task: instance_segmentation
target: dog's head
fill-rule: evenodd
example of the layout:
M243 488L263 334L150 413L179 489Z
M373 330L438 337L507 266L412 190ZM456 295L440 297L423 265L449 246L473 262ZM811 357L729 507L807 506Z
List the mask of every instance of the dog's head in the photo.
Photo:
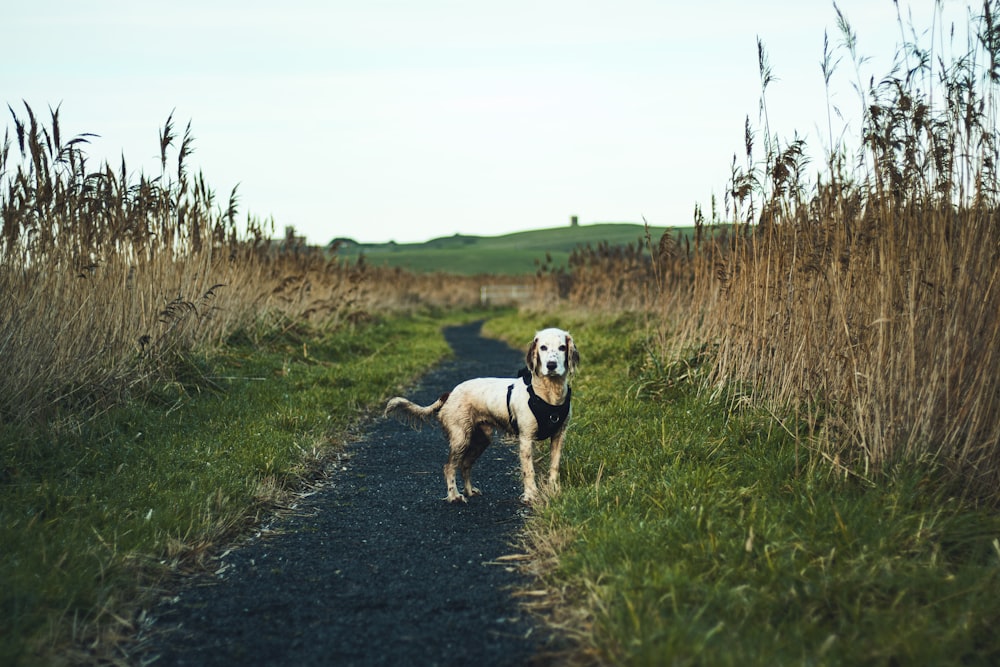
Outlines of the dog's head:
M580 357L572 338L568 332L557 328L550 328L537 332L526 354L526 365L532 374L553 377L565 377L575 372L576 368L580 361Z

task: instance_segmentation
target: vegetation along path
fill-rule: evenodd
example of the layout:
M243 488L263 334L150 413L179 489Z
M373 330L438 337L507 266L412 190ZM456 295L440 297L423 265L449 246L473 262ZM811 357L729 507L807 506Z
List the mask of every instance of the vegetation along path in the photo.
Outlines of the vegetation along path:
M512 594L522 577L505 560L523 520L515 451L496 442L479 461L477 483L485 494L457 506L445 503L441 469L447 450L442 434L434 427L415 432L395 422L376 419L363 439L348 448L349 461L316 493L304 499L293 514L278 521L265 535L227 554L220 565L221 575L189 582L175 598L158 610L157 635L141 658L159 665L461 664L522 665L535 655L541 635ZM515 375L522 353L478 335L479 324L451 327L444 332L456 356L428 374L412 393L415 400L429 402L465 378L486 375Z

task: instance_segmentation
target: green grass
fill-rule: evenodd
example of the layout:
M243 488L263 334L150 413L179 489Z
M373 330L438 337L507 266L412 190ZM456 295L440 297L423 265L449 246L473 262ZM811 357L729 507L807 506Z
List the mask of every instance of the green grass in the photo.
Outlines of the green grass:
M644 225L628 223L606 223L555 228L516 233L493 237L459 235L434 239L424 243L402 244L361 244L346 242L338 252L342 256L353 260L363 253L368 263L378 266L398 267L419 272L443 271L466 275L484 274L515 275L533 274L538 269L538 263L546 263L549 256L552 266L566 266L571 251L578 246L597 245L604 242L614 245L634 244L645 237ZM650 233L655 243L667 228L651 226ZM689 234L691 230L678 228L677 234Z
M65 658L78 659L80 647L94 644L93 655L106 655L133 628L146 587L170 570L191 566L314 472L318 464L372 408L448 353L439 319L411 318L372 323L330 334L292 329L270 335L242 332L218 353L190 364L180 382L162 387L147 401L127 406L83 423L31 431L0 428L0 664L49 664Z
M486 329L521 347L536 329L559 324L572 330L584 359L574 386L574 415L563 465L563 492L529 521L530 544L541 554L555 549L559 558L540 576L556 604L553 620L576 632L584 650L611 664L995 664L1000 658L1000 540L1000 521L995 512L966 506L932 470L911 466L869 481L841 477L767 416L725 396L713 399L691 382L699 367L657 359L640 319L551 314L537 319L520 314L494 318ZM0 432L0 664L31 664L112 654L116 640L132 632L149 586L168 571L191 567L311 474L317 460L372 408L447 352L438 318L381 321L332 334L293 329L276 334L243 332L218 354L196 361L148 400L71 427Z
M966 506L932 470L911 464L869 481L841 477L824 461L815 459L767 415L726 398L712 399L676 370L690 366L663 364L649 354L641 323L628 318L563 318L584 357L574 387L574 417L565 451L562 494L528 525L534 548L545 554L558 544L558 563L543 576L551 591L570 591L564 603L584 608L589 625L574 616L564 624L580 631L583 647L607 663L636 665L913 664L996 664L1000 659L1000 520L994 511ZM489 330L515 341L530 337L532 329L560 322L556 317L534 323L514 317L489 322Z

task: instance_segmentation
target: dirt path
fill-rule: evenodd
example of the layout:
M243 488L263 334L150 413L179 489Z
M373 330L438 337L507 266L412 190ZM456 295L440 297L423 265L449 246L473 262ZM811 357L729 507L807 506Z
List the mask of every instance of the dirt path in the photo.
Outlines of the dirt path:
M157 629L176 628L159 634L139 660L159 666L184 665L525 665L539 649L542 633L511 596L511 588L523 582L521 575L496 560L516 550L512 544L523 522L516 454L511 446L496 442L477 463L476 482L485 494L464 505L445 503L441 470L447 451L440 429L428 427L417 433L393 421L374 420L363 439L349 447L350 460L315 494L303 500L293 515L279 521L272 532L232 551L222 560L223 575L189 582L173 604L157 609ZM460 381L481 375L513 376L523 363L522 352L480 337L478 324L451 328L444 332L457 357L430 372L409 396L426 404Z

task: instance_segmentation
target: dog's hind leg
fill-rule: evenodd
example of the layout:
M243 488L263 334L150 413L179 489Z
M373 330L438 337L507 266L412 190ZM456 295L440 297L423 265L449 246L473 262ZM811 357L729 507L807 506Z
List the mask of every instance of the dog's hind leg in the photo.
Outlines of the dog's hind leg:
M466 496L472 496L481 495L481 491L472 485L471 476L472 467L491 442L492 430L490 426L482 424L473 428L468 446L461 459L461 471L464 482L464 488Z
M466 501L465 497L458 490L456 479L456 472L463 464L463 460L469 448L472 434L458 426L445 426L449 442L449 455L444 467L444 474L447 490L447 495L445 499L449 502Z

